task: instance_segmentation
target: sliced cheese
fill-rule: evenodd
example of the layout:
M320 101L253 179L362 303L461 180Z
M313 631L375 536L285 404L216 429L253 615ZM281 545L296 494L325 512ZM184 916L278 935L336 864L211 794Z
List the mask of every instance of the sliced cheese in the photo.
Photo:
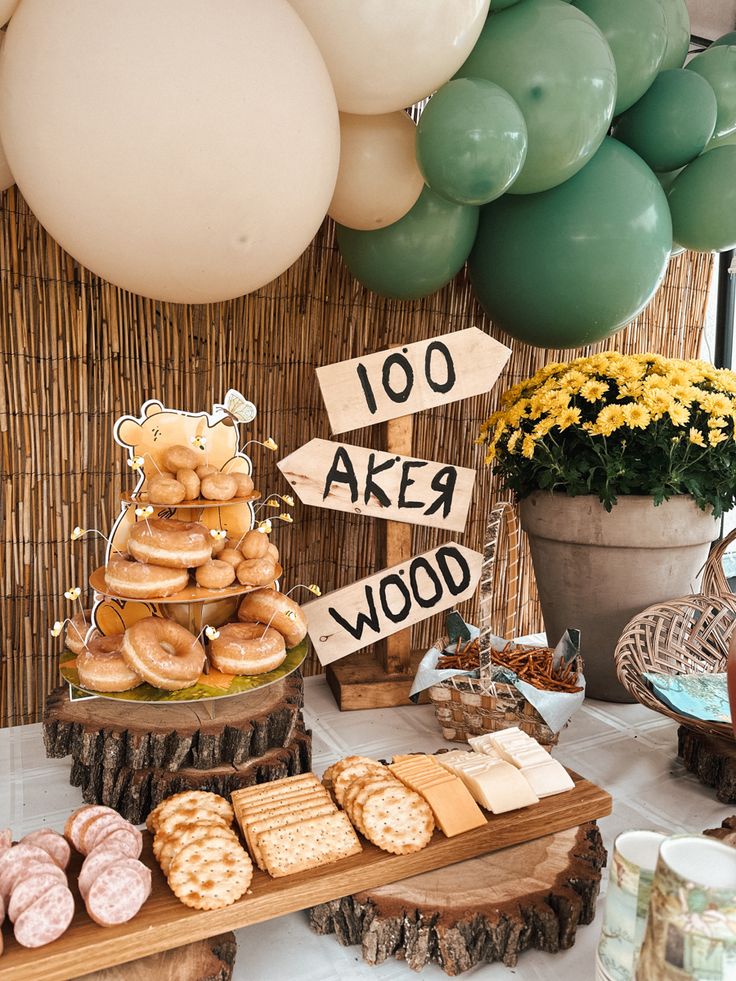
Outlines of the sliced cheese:
M548 757L547 761L530 766L523 767L520 772L528 782L539 798L543 798L570 790L574 788L574 782L566 770L558 761Z
M461 777L477 802L496 815L537 803L539 799L522 773L507 761L492 761L484 771L472 773L464 772Z

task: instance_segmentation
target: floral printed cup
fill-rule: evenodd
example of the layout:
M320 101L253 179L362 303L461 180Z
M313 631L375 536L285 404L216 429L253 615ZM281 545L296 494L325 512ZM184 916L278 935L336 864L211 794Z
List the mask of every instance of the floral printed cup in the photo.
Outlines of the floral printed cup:
M665 841L665 835L654 831L632 830L620 834L615 841L605 907L604 920L597 956L597 976L600 981L630 981L634 976L635 960L644 937L650 890L661 844Z
M711 838L697 835L673 836L662 844L651 891L649 917L636 975L638 981L736 981L736 849Z

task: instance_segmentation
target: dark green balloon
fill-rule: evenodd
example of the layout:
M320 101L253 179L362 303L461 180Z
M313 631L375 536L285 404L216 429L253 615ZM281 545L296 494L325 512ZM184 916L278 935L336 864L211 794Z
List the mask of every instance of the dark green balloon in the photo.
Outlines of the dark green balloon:
M690 22L689 11L685 0L660 0L665 18L666 26L666 46L665 53L660 66L660 70L674 69L683 67L689 50L690 34Z
M660 0L573 0L573 4L592 19L602 31L612 50L616 65L618 85L614 114L617 115L630 107L642 97L652 83L658 72L665 53L667 40L665 15Z
M417 299L430 295L450 281L463 266L472 247L478 226L479 208L449 202L425 187L415 205L402 219L386 227L369 231L356 230L337 224L337 241L341 255L351 272L362 284L380 295L402 300Z
M718 113L714 136L715 141L736 131L736 46L723 45L709 48L692 59L686 69L698 73L710 83L715 93L718 107Z
M736 45L736 31L732 31L723 35L711 43L711 47L716 46L721 46L723 45L730 46Z
M672 227L666 197L655 175L632 150L612 138L607 138L594 157L580 172L559 187L537 195L523 197L507 195L482 209L480 226L469 264L471 279L481 304L495 323L515 339L545 348L573 348L597 342L618 330L638 314L654 295L666 270L672 245Z
M712 136L715 128L717 113L717 101L711 85L699 74L681 69L675 69L661 72L643 97L617 120L613 132L614 136L637 152L652 169L659 172L667 172L683 167L701 153Z
M505 9L519 2L519 0L491 0L490 13L495 13Z
M484 79L463 78L448 82L430 100L420 118L417 128L417 161L427 184L436 192L455 202L476 205L487 203L502 195L513 183L520 171L526 155L527 143L526 125L520 109L510 95L498 86Z
M480 77L496 83L509 93L520 107L526 121L528 136L527 157L521 172L511 189L514 194L536 193L558 185L580 170L600 146L610 124L615 100L616 76L613 56L599 29L584 14L561 0L525 0L488 18L473 50L456 77Z
M736 146L721 146L708 151L688 165L671 185L668 195L675 241L686 248L701 252L722 251L736 247Z

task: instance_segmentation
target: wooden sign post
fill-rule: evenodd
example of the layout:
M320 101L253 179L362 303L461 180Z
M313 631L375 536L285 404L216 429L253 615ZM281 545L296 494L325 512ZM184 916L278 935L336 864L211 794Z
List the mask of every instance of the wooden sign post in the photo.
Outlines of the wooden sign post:
M341 710L411 704L408 696L422 651L412 649L410 625L470 597L478 584L482 556L451 543L447 547L461 549L471 573L461 596L447 584L426 605L408 600L407 615L394 622L391 607L375 629L351 639L348 632L336 630L331 618L339 603L362 602L378 588L393 576L403 576L417 563L442 552L442 548L412 559L411 523L461 532L465 527L475 472L451 465L412 458L413 413L484 393L494 385L512 352L478 328L470 328L316 369L333 435L381 422L385 423L386 451L382 452L316 439L278 464L300 499L323 507L373 515L386 520L381 560L384 571L305 606L311 639L326 670L327 679ZM400 580L394 579L393 599Z

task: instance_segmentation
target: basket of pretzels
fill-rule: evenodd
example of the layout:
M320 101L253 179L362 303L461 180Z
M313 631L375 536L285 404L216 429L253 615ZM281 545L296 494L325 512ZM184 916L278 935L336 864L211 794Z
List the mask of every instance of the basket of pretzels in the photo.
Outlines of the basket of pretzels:
M428 692L445 740L463 742L473 736L517 726L549 748L555 745L570 714L583 702L584 684L577 631L568 631L554 650L546 646L510 642L494 636L490 626L493 595L497 595L500 562L504 562L503 575L507 598L504 628L506 637L512 631L515 614L515 588L510 588L516 581L518 535L514 510L508 503L491 510L481 580L481 632L469 630L457 613L450 615L445 635L437 641L429 654L433 671L442 672L443 680L429 686Z

